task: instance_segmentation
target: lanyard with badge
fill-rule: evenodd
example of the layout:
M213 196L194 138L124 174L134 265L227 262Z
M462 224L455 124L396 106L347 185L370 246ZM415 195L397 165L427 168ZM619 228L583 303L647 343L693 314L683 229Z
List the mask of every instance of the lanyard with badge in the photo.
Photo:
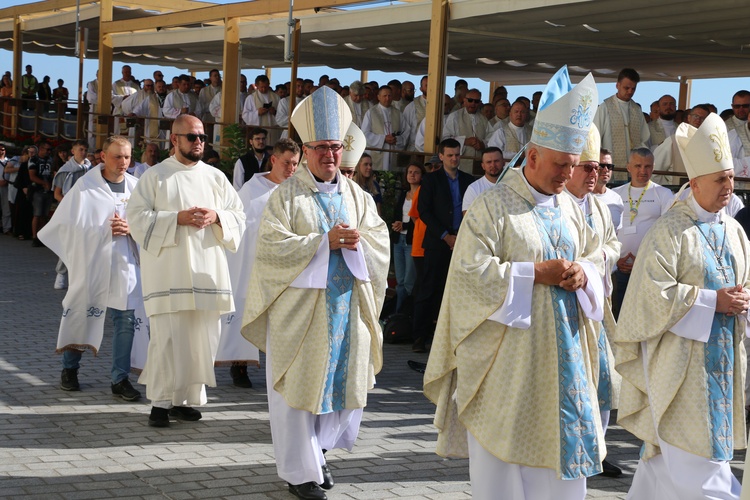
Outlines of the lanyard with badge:
M631 190L632 184L628 186L628 198L630 210L630 223L632 224L635 218L638 214L639 207L643 197L646 192L650 187L651 181L649 180L643 190L637 201L635 206L633 206L633 201L631 195Z

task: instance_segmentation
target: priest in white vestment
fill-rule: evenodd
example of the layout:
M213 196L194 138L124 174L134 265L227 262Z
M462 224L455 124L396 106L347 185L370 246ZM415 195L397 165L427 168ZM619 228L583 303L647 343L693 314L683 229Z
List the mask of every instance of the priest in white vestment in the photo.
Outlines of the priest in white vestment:
M267 143L272 146L280 136L281 130L277 128L277 123L275 118L280 100L278 95L270 89L270 81L266 75L259 75L255 80L256 90L245 99L242 110L241 116L246 125L262 127L268 129L268 139Z
M247 373L247 364L259 365L259 350L240 334L247 295L247 290L255 257L258 231L261 221L261 216L271 194L282 182L294 174L300 159L300 149L296 143L288 139L280 139L274 147L274 152L270 157L271 171L256 174L239 190L238 195L243 205L245 214L245 231L239 246L236 252L225 252L229 268L235 305L235 311L222 316L221 336L215 365L231 365L230 371L234 385L247 388L253 387Z
M511 160L523 147L530 139L532 131L532 125L528 123L529 111L526 105L523 101L517 101L512 105L508 121L500 122L491 134L488 141L488 146L493 146L502 149L505 160Z
M565 66L553 77L542 98L523 170L509 168L497 184L480 195L466 213L455 245L446 290L425 376L425 395L437 404L435 423L438 430L437 453L444 456L468 456L473 499L583 500L586 495L586 477L601 473L605 449L597 401L598 355L596 321L603 320L603 258L598 239L575 202L563 190L585 144L598 97L593 76L589 74L573 89Z
M479 152L484 149L492 129L486 117L479 112L481 104L481 91L472 88L463 99L464 104L462 108L452 112L447 118L441 139L452 138L457 139L462 146L461 155L475 158L462 159L459 169L473 175L474 160L478 160Z
M378 318L383 303L389 264L389 236L385 222L379 217L372 197L349 179L338 173L351 114L343 99L330 88L321 87L301 102L292 114L291 121L303 140L307 163L273 192L263 213L242 328L242 334L266 354L266 371L271 429L278 475L289 484L289 491L299 498L326 499L324 490L333 487L333 478L325 457L326 451L335 448L352 449L357 436L368 392L375 384L375 375L382 369L382 334Z
M181 114L173 124L171 142L175 150L175 155L148 169L140 178L128 204L127 213L133 238L141 245L141 259L145 308L150 320L151 334L147 362L139 381L147 386L147 397L153 402L149 425L163 428L169 425L169 416L183 420L199 420L201 413L189 406L206 404L205 385L215 386L214 361L219 341L220 315L235 310L225 250L236 251L244 231L245 214L236 192L222 172L201 161L206 138L201 120L193 116Z
M137 92L140 88L138 83L132 75L131 68L128 64L122 67L122 78L112 83L112 104L113 108L112 115L119 116L123 114L121 106L123 101L129 96ZM119 134L125 123L122 118L116 118L114 122L114 133Z
M150 118L143 121L144 125L143 132L146 142L156 139L160 135L159 124L159 120L162 116L162 111L157 97L155 93L153 80L145 79L143 83L144 88L136 92L124 100L121 105L123 115L131 117L139 117ZM141 137L134 137L135 143L140 144L143 142ZM134 127L129 135L134 136Z
M200 104L196 95L190 91L190 77L182 74L179 78L179 85L178 89L171 91L165 99L162 109L163 116L167 118L175 119L179 116L184 115L201 116L203 112L202 106Z
M392 105L392 89L387 86L381 86L377 94L378 104L370 108L365 114L362 125L362 131L367 139L368 147L378 148L388 150L404 150L406 135L403 129L401 119L401 112ZM373 170L396 170L396 154L373 150L369 152L373 161Z
M614 358L608 337L608 332L614 332L616 325L611 305L612 284L611 275L619 258L621 244L618 239L608 206L593 193L597 185L600 166L601 136L596 126L592 124L587 143L581 155L579 164L573 169L573 173L565 188L583 212L587 222L597 235L604 258L602 280L604 284L604 296L605 300L604 319L598 326L599 373L597 387L598 402L603 431L606 436L611 410L617 408L620 383L620 378L614 369ZM602 463L604 477L622 477L622 469L605 459Z
M644 441L640 459L627 499L642 500L738 499L741 487L729 468L734 450L746 448L744 408L745 349L742 342L746 335L750 280L749 243L740 223L720 212L732 195L734 174L725 124L712 112L698 129L684 122L678 127L675 138L689 177L692 194L686 201L678 202L652 226L640 246L613 340L618 371L623 377L618 419L620 425Z
M63 301L63 311L57 342L57 352L64 354L60 388L67 391L80 391L78 376L83 350L90 349L96 354L100 347L103 336L105 313L110 315L114 324L112 345L111 389L113 394L127 401L135 401L141 398L140 392L133 388L128 378L131 366L142 367L145 360L145 347L148 342L148 326L143 308L139 263L138 248L130 234L126 209L132 191L137 180L125 172L130 162L131 146L125 137L115 136L107 139L103 146L103 164L93 168L80 178L65 195L50 221L39 233L40 240L60 257L67 267L70 275L68 291ZM133 349L136 336L140 348ZM135 351L141 354L130 360Z

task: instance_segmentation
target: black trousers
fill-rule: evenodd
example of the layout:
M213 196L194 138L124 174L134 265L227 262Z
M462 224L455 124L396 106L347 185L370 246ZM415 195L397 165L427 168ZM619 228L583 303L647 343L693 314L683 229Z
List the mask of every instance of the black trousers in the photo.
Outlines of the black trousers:
M418 292L415 296L413 326L413 340L421 339L429 340L434 332L434 323L437 319L439 313L442 300L452 253L446 243L442 247L425 249L425 255L423 261L423 269L421 280L418 279Z

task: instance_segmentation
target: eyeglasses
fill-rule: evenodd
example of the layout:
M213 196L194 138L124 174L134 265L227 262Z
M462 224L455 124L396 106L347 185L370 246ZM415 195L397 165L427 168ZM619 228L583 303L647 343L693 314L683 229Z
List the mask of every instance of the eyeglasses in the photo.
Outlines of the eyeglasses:
M317 153L321 155L325 155L329 150L333 154L340 152L343 148L343 144L337 143L338 144L325 145L321 145L311 146L306 144L305 146L309 149L313 150Z
M480 103L482 102L481 99L468 98L468 96L466 99L468 103Z
M353 177L355 172L354 169L345 169L341 168L340 170L343 175L349 177Z
M186 137L189 142L195 142L198 138L202 144L203 143L207 141L208 137L206 134L200 134L188 133L184 134L178 133L176 133L173 135Z
M593 172L598 172L599 167L595 165L589 164L584 164L580 165L576 165L579 167L583 169L587 174L589 174Z
M601 170L605 169L609 170L613 170L615 166L614 164L600 163L599 168Z
M750 108L750 104L732 104L732 108L735 109L739 109L741 108L746 109Z

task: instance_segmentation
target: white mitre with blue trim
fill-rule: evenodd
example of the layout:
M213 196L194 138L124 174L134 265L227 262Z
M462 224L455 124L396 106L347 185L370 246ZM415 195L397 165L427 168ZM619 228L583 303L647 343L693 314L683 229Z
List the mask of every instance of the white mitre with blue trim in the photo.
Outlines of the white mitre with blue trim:
M573 87L570 81L567 66L563 66L551 79L543 92L535 119L531 138L531 142L539 146L554 150L577 155L581 154L587 142L589 132L597 108L598 98L598 93L593 76L589 74L577 85Z
M692 179L704 175L733 169L734 167L725 122L715 113L710 113L698 129L687 123L682 123L677 127L674 140L676 141L678 149L685 166L689 178Z
M366 137L359 127L352 121L342 141L344 146L342 156L340 167L347 168L356 168L356 167L364 152L366 147Z
M343 141L352 119L351 112L345 101L331 88L323 86L301 101L295 108L291 115L290 119L295 129L304 143L323 141Z

